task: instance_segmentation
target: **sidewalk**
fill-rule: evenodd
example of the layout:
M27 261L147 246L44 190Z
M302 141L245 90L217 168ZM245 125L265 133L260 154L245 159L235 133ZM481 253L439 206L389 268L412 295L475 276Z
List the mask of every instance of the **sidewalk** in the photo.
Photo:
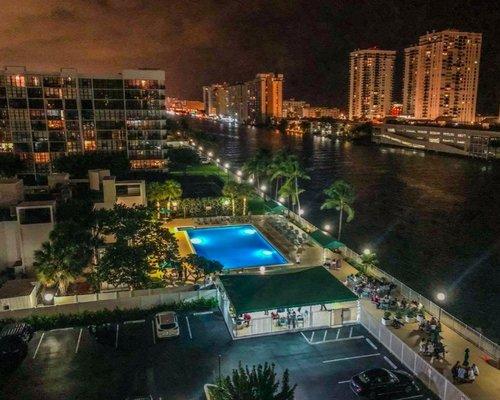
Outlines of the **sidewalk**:
M500 398L500 370L488 364L484 359L487 355L474 345L463 338L455 332L442 324L442 330L441 335L447 351L445 362L434 361L433 367L451 381L452 379L450 370L453 364L457 361L463 361L465 347L470 349L470 364L475 363L479 368L480 374L474 383L461 384L456 386L472 400L491 400ZM410 323L401 328L397 329L389 326L387 328L417 352L421 333L418 329L418 323ZM344 282L348 274L354 274L359 272L347 263L343 262L342 268L338 271L330 271L336 278ZM364 309L377 318L381 319L385 311L377 309L375 305L368 299L362 299ZM429 363L431 358L425 357ZM400 297L397 291L395 296Z

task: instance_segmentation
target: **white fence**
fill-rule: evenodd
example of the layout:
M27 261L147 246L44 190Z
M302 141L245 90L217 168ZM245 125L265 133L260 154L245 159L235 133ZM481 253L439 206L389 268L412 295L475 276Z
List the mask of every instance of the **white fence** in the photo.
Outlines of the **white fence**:
M396 285L400 293L409 300L414 300L422 304L428 313L440 319L441 323L445 325L466 339L491 356L497 362L500 358L500 346L460 320L453 316L433 302L412 289L388 273L373 266L370 270L378 277L382 277ZM345 256L360 262L360 256L349 248L345 247L341 249Z
M440 373L426 361L382 324L379 320L374 317L361 307L360 318L360 323L375 337L411 371L430 389L443 400L471 400L467 396L462 393L456 386Z

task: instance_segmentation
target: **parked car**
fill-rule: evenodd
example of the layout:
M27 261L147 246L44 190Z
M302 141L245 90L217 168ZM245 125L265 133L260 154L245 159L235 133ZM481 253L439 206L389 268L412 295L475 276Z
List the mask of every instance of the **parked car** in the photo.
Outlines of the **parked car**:
M169 312L161 312L156 314L154 319L155 323L156 336L159 338L165 338L178 337L180 333L179 329L178 320L177 316L175 312L167 311Z
M364 371L359 374L352 377L350 382L350 386L354 393L361 397L372 399L382 398L385 399L390 398L391 395L410 394L415 394L421 392L421 387L409 373L402 371L392 371L382 368L375 368Z
M22 339L27 344L33 337L35 332L34 328L30 325L26 323L11 323L13 324L8 324L4 326L0 332L0 338L6 336L17 336Z
M20 336L14 335L8 335L0 337L0 372L6 372L11 371L23 361L27 354L28 348L27 344Z
M109 323L98 325L90 325L88 328L90 335L95 338L97 342L102 344L115 346L116 336L116 325Z

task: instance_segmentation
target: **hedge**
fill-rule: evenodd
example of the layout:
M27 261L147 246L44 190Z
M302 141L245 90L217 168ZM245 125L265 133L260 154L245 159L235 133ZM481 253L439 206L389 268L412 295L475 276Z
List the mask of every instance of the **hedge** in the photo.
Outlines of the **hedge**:
M35 330L47 330L70 327L77 327L91 325L96 325L106 323L117 323L129 320L143 319L147 316L163 311L201 311L213 309L217 306L217 302L216 298L206 299L203 298L187 302L181 302L161 305L146 309L132 308L134 309L122 309L116 308L113 310L105 309L93 312L87 311L79 313L68 314L40 315L32 315L19 320L9 319L0 320L0 329L7 324L20 321L25 322L33 326Z

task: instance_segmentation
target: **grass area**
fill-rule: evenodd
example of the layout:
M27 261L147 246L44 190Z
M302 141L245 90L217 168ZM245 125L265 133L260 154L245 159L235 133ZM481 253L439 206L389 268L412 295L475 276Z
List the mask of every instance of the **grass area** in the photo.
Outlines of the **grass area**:
M227 173L226 173L220 168L214 164L202 164L197 166L188 166L186 170L178 170L168 172L172 175L185 175L183 174L189 175L206 176L215 175L221 177L227 177Z

